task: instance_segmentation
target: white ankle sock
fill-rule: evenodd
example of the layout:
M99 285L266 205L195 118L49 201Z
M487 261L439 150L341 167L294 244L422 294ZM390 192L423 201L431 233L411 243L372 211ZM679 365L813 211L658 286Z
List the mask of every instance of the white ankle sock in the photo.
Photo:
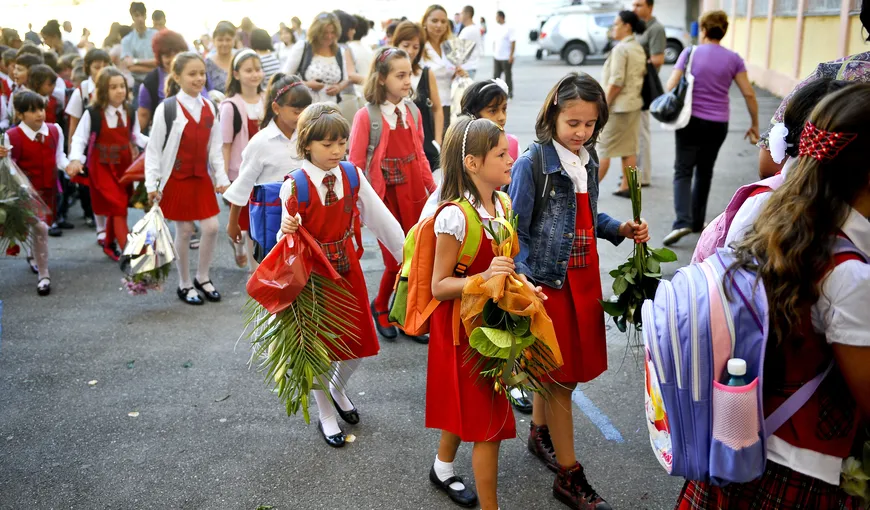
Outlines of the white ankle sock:
M324 432L328 436L336 435L342 432L337 421L337 414L329 397L321 390L312 390L318 409L320 422Z
M437 455L434 464L434 470L437 477L442 482L454 476L453 462L447 463L440 460ZM452 482L449 487L457 491L462 490L466 487L460 482Z

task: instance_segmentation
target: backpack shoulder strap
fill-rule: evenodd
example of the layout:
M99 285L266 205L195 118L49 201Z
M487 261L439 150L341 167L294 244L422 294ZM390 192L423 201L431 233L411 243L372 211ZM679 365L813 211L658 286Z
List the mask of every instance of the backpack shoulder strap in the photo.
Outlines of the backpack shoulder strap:
M102 117L101 119L102 112L100 108L95 105L91 105L86 108L86 110L89 114L90 120L90 134L95 137L99 137L101 129L102 123Z
M173 124L177 116L177 100L176 96L169 97L163 101L164 107L164 120L166 131L166 136L163 142L163 146L164 150L169 137L169 135Z
M340 162L340 166L342 170L350 185L351 189L354 194L358 194L360 183L359 174L355 166L352 163L345 161Z
M233 110L233 139L241 132L242 126L242 120L240 111L236 104L229 100L229 102Z
M479 216L473 205L468 200L462 199L461 199L443 205L455 204L459 206L462 211L466 221L466 234L461 244L456 266L454 272L458 275L464 275L474 260L481 245L483 234L483 226Z
M410 110L415 127L418 123L420 115L420 111L417 105L409 98L405 98L403 102L407 105Z
M354 236L357 246L357 256L361 257L363 253L364 249L362 241L361 222L356 200L359 191L360 183L359 173L356 168L352 163L345 161L341 161L340 167L345 177L348 181L351 191L351 197L348 198L353 201L352 205L353 215L352 223L354 232Z
M304 75L311 62L313 58L313 49L309 43L306 41L303 45L303 52L302 59L296 73L298 75L304 80L305 79Z
M134 127L137 119L136 114L136 110L134 110L132 104L128 103L126 106L127 118L127 125L130 135L131 141L135 141L133 134Z
M512 203L509 195L502 191L496 191L497 197L501 204L503 209L507 213L511 212L512 207Z
M366 107L369 118L369 130L370 128L366 159L366 172L371 172L371 162L375 151L380 141L383 127L383 123L379 105L368 103L367 102Z
M294 193L300 206L309 202L309 189L307 177L303 169L300 168L292 171L288 176L294 180Z

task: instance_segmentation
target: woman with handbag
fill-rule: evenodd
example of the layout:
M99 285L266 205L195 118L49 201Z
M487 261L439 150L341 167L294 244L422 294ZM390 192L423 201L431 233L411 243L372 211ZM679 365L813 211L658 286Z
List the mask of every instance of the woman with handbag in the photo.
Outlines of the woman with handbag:
M742 58L736 53L721 46L720 42L728 29L728 20L725 11L712 11L702 15L700 27L701 44L683 51L666 86L667 90L673 90L685 74L692 77L686 102L691 104L691 115L687 124L676 130L676 155L674 181L674 203L676 219L673 224L673 230L662 240L665 246L671 246L688 234L703 231L707 204L715 162L728 131L729 111L729 89L732 81L736 82L745 99L751 120L751 125L745 135L754 145L759 139L758 122L758 104Z
M636 165L639 148L639 134L641 111L643 106L642 91L647 59L643 48L634 36L644 33L645 25L636 14L630 11L621 11L615 19L611 32L617 43L608 56L603 69L602 84L605 91L607 104L610 110L610 118L601 133L597 151L600 157L599 182L603 180L609 169L611 157L621 159L624 176L618 190L613 194L626 198L630 197L625 168Z

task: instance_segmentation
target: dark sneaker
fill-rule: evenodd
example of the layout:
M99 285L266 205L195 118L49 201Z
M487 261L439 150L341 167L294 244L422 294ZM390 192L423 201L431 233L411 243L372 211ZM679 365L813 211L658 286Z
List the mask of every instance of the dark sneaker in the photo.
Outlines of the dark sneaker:
M688 228L679 228L671 231L663 240L663 245L670 246L674 244L684 237L692 233L692 229Z
M554 472L558 472L558 465L556 461L556 457L555 452L549 432L548 425L536 426L532 421L530 424L530 431L528 441L528 450L546 464L548 469Z
M583 467L577 462L574 466L567 468L559 466L556 478L553 487L553 494L555 498L573 510L611 510L611 506L599 496L591 486L586 478Z

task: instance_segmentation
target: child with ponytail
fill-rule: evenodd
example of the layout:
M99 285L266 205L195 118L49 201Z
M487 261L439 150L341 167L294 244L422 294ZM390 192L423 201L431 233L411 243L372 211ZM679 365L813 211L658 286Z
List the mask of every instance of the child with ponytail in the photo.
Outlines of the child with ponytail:
M226 85L226 99L220 103L220 124L223 140L222 153L230 182L234 182L238 176L242 158L242 153L251 138L257 133L263 114L262 84L264 75L259 56L252 50L246 49L236 53L232 60L231 70ZM240 267L244 267L249 263L244 234L240 243L231 240L236 263ZM248 216L244 214L239 216L236 222L242 232L247 232L249 228Z
M265 113L258 130L248 143L241 155L241 163L237 177L224 194L224 198L231 204L227 232L230 240L235 244L244 242L243 232L249 224L248 201L254 185L270 182L283 181L286 175L302 166L303 158L296 150L298 120L304 109L312 103L312 95L299 76L277 73L271 78L265 98ZM250 269L255 269L257 260L263 255L255 257ZM248 248L250 253L254 253L254 247L249 244ZM248 236L247 243L253 243Z
M809 508L840 509L861 508L861 502L841 489L841 472L862 424L861 417L870 416L870 315L866 312L870 296L870 167L867 160L867 147L870 142L870 84L854 84L828 96L814 109L799 138L797 165L790 170L783 185L771 193L758 218L744 240L735 246L737 263L728 271L743 270L756 272L768 295L770 329L766 354L763 405L767 416L780 406L795 390L830 369L813 395L790 419L767 439L767 464L764 474L755 481L717 486L703 482L687 481L677 501L677 509L754 509L763 510Z
M204 302L198 291L202 292L207 300L214 302L220 301L221 297L209 278L209 271L217 241L219 207L214 192L221 193L230 185L224 164L220 126L215 120L216 112L214 105L200 95L205 82L205 62L196 52L182 52L174 58L166 85L166 99L156 108L145 159L145 185L151 201L159 202L165 218L176 222L175 246L178 254L177 265L179 276L178 298L188 304L201 306ZM196 278L191 283L189 264L190 240L194 230L194 221L199 221L202 234Z
M407 54L402 50L390 47L380 49L374 57L365 86L366 107L359 110L354 118L350 141L349 161L364 171L372 186L407 233L417 222L428 197L436 188L423 148L424 132L418 108L408 97L411 91L412 66ZM378 333L386 339L395 339L399 333L389 322L389 304L401 260L395 258L381 245L385 268L382 276L379 291L371 306ZM376 145L372 143L372 131L377 126L384 126ZM415 342L426 343L425 337L414 337Z

